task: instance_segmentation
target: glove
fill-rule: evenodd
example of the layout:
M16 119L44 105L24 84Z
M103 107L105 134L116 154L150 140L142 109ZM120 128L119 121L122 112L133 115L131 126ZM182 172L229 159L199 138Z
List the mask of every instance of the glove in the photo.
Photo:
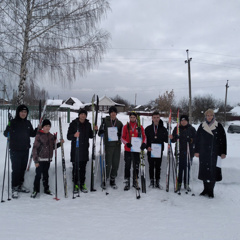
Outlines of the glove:
M175 137L175 139L180 139L179 135L177 134Z
M141 150L143 150L147 147L145 143L142 143L141 148L140 146Z
M106 132L102 129L100 129L98 134L101 135L105 133Z
M131 149L132 145L131 143L127 143L126 145L129 149L130 147Z

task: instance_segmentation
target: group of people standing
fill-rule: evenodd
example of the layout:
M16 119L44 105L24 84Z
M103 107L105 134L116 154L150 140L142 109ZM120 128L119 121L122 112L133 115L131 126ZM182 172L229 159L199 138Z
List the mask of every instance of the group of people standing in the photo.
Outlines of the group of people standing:
M85 181L86 177L86 167L89 160L89 139L94 137L93 131L98 131L99 136L104 135L103 139L105 148L106 176L107 181L113 189L117 189L116 180L120 161L121 151L121 143L124 143L124 159L125 163L124 172L125 185L123 190L128 191L131 185L130 180L132 175L132 186L136 188L139 175L140 151L147 150L147 154L149 165L149 171L150 183L149 187L153 188L164 189L160 184L161 168L164 146L170 138L172 143L179 142L179 169L177 179L179 190L184 182L184 188L190 191L189 184L190 165L187 160L189 155L191 162L194 155L199 158L199 173L198 178L203 181L204 190L199 194L213 198L214 194L213 190L216 182L222 180L221 170L218 166L217 161L226 157L226 135L223 126L216 121L213 110L210 109L205 112L205 118L203 122L199 127L197 131L189 123L188 115L181 115L180 120L179 133L175 127L172 134L165 128L158 112L152 112L152 124L145 128L137 122L137 113L133 111L129 113L129 121L124 126L117 116L117 108L113 106L109 108L109 116L106 116L100 127L95 126L93 130L91 124L87 118L87 111L84 109L80 109L78 117L70 123L67 134L67 139L71 141L71 161L73 166L72 177L75 188L85 193L88 191ZM48 182L48 172L54 149L60 146L60 143L56 144L56 136L50 133L51 122L46 118L39 127L34 130L29 120L27 120L28 108L24 104L17 107L15 119L11 120L4 133L7 138L10 134L10 154L12 166L12 197L17 198L19 192L30 192L23 186L24 180L24 175L27 165L30 146L30 137L35 137L33 148L33 158L36 168L36 173L33 190L31 197L35 198L40 191L40 186L41 174L43 178L44 193L51 194ZM76 141L79 141L79 151L76 151ZM79 162L76 166L76 152ZM62 144L65 141L61 139Z

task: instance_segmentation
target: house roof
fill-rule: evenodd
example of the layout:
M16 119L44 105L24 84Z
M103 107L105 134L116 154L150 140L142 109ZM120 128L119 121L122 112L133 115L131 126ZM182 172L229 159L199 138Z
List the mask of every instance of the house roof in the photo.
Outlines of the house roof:
M63 102L63 100L59 100L59 99L56 100L50 99L47 100L47 105L50 106L60 106Z
M99 106L125 106L125 104L120 104L115 102L108 97L106 96L104 96L100 98L99 101Z
M80 108L84 108L85 106L85 104L84 104L78 99L74 97L72 97L68 98L63 104L62 103L60 107L63 108L69 108L73 110L79 110ZM69 101L70 103L70 100L73 104L72 105L68 104Z

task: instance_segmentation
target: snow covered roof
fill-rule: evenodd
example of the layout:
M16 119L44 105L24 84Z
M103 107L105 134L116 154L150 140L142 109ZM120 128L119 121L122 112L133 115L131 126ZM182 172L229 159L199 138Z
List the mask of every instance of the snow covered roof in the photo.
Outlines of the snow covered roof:
M126 106L123 104L119 104L115 102L108 97L106 96L102 96L104 97L99 98L99 106Z
M134 109L138 109L143 105L139 105L134 108Z
M73 110L79 110L80 108L84 108L86 104L84 104L78 99L74 97L70 97L70 98L66 100L63 104L60 105L61 108L69 108Z
M47 100L47 105L50 106L60 106L63 102L63 100L59 100L59 99L56 100L50 99Z

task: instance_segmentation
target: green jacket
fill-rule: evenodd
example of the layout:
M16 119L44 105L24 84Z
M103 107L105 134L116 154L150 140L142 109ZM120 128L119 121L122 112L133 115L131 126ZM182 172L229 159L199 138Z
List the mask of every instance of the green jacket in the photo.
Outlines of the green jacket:
M98 134L100 137L103 133L104 135L104 139L105 147L113 147L121 144L121 139L122 129L123 125L121 121L120 121L116 118L114 125L113 125L111 121L110 116L106 116L103 120L101 124L100 129ZM118 141L109 141L108 138L108 128L111 127L117 127L117 129Z

